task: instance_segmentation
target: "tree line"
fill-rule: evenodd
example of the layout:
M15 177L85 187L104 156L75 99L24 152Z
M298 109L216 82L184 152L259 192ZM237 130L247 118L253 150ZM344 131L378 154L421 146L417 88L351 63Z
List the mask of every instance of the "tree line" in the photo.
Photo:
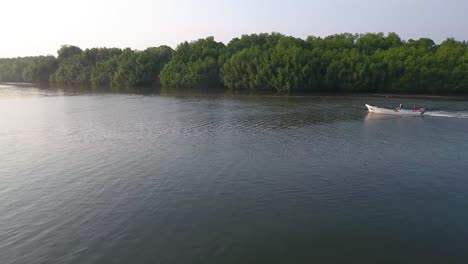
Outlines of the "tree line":
M296 92L386 92L409 93L468 93L468 43L450 38L439 44L428 38L402 40L396 33L338 34L322 38L311 36L306 39L295 38L277 33L265 34L248 34L232 40L226 45L210 37L191 42L182 42L174 50L167 46L153 47L142 51L114 48L95 48L83 50L75 46L62 46L58 51L58 56L44 56L4 59L0 59L0 82L45 82L63 85L84 85L118 87L148 86L153 85L180 88L212 88L285 93Z

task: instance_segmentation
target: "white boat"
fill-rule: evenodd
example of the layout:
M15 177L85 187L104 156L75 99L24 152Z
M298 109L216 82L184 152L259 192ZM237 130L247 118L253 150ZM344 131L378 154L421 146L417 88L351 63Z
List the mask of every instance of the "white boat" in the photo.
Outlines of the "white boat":
M408 116L421 116L424 114L425 110L424 108L420 108L416 110L408 109L397 109L399 108L394 109L382 108L375 106L373 106L366 104L366 108L367 107L369 112L371 113L382 114L401 115Z

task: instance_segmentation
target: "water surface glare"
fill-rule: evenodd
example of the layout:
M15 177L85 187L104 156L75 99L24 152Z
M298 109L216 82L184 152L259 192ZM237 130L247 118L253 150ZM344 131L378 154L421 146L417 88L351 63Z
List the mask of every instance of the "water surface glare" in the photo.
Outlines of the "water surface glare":
M389 99L324 96L271 97L265 96L235 96L219 94L175 94L163 95L70 93L0 84L0 264L61 263L385 263L467 263L468 254L468 101ZM367 114L364 103L392 107L400 103L422 105L429 111L426 117L398 117Z

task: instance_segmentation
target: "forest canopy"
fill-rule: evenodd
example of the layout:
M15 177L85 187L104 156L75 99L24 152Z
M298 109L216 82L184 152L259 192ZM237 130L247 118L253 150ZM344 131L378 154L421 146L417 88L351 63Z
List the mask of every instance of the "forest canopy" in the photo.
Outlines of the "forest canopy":
M402 40L396 33L339 34L323 37L310 36L306 39L295 38L277 33L242 35L232 40L226 45L210 37L180 44L174 50L167 46L154 47L141 51L129 49L109 48L95 48L83 50L75 46L64 45L58 51L56 56L44 56L0 59L0 82L18 82L51 83L62 85L85 85L119 87L147 86L151 85L180 88L209 88L286 93L295 92L377 92L412 93L468 93L468 43L450 38L439 44L428 38Z

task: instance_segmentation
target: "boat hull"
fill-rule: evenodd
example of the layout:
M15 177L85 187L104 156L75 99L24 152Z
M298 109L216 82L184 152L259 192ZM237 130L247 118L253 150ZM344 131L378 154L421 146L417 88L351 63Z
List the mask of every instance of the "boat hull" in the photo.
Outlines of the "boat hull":
M366 108L367 107L369 112L371 113L382 114L393 115L412 116L422 116L424 113L424 109L419 109L415 111L411 110L401 109L400 110L396 109L390 109L373 106L366 104Z

